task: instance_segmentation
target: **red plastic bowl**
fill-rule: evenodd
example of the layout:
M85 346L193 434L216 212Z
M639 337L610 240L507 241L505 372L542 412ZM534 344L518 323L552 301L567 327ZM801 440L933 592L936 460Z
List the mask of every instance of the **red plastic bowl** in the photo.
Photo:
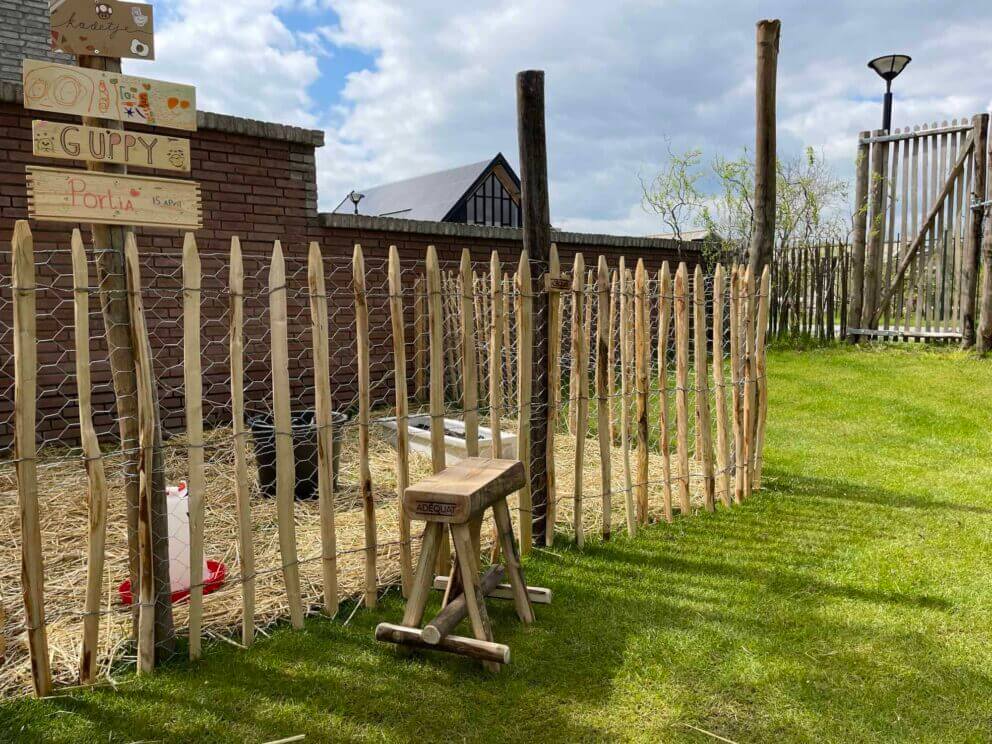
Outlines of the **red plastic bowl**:
M204 578L204 586L203 591L205 595L215 592L223 585L226 578L226 565L220 562L207 559L208 574ZM122 603L127 606L131 605L133 601L130 579L119 585L119 595ZM189 589L172 592L172 602L177 603L189 597L190 593Z

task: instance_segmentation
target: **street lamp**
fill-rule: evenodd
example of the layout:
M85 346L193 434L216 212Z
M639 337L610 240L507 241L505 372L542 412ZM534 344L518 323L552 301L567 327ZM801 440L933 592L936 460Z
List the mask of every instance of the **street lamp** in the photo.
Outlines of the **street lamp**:
M911 61L911 56L900 54L892 54L878 57L868 62L868 67L875 71L886 83L886 89L883 112L883 131L891 132L892 102L891 83Z
M349 199L351 200L354 205L354 214L359 215L359 204L362 199L366 196L353 190L349 195Z

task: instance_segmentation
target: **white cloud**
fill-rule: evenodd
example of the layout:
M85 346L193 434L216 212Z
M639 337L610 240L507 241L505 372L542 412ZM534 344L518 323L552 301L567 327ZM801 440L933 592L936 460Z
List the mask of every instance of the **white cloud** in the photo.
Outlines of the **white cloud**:
M733 0L706 3L653 0L476 0L470 4L453 0L244 0L229 4L208 0L174 0L177 21L160 24L159 44L162 74L198 82L203 107L324 128L328 143L319 156L321 205L331 209L349 190L479 160L500 151L516 162L515 72L527 68L546 69L552 214L556 226L600 232L649 233L662 229L656 219L641 212L638 173L650 175L664 159L666 134L676 148L699 147L707 154L735 155L753 144L754 5ZM992 63L992 22L980 3L839 0L829 3L781 0L764 9L783 20L779 84L780 153L788 155L811 143L833 160L842 175L850 174L857 131L878 127L882 83L864 65L870 57L890 51L907 51L915 60L896 84L896 126L956 118L990 107L984 72ZM368 68L351 74L338 100L316 102L309 94L325 44L361 50L375 60ZM315 25L294 35L272 7L308 11Z

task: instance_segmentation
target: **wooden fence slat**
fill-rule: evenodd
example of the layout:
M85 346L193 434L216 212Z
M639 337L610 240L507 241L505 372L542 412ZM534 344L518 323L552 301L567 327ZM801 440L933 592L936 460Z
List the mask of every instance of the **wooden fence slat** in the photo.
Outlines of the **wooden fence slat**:
M679 465L679 487L680 507L683 515L691 514L690 488L688 414L688 397L689 377L688 373L689 341L688 284L686 263L682 262L679 266L675 279L674 298L676 337L676 408L677 430L677 449Z
M632 481L630 443L631 371L633 296L632 278L625 265L625 259L622 255L619 262L620 286L620 320L619 329L621 361L621 414L620 418L621 434L621 446L623 459L625 508L628 534L632 537L637 533L637 522Z
M520 546L522 554L527 555L532 547L532 514L530 456L530 437L533 331L533 292L528 251L522 250L517 275L517 304L518 416L518 451L525 468L525 484L519 493L520 535Z
M303 628L303 612L294 514L295 508L295 458L292 433L291 392L289 374L287 298L288 290L284 256L281 244L277 239L274 244L269 277L270 320L271 328L271 361L272 365L274 430L276 445L276 494L280 551L283 564L282 570L288 598L291 622L294 628Z
M560 279L560 261L557 245L552 243L549 257L549 341L551 351L549 361L549 405L547 413L547 424L546 447L548 498L545 538L546 546L552 546L554 539L554 528L557 516L557 488L555 443L557 434L558 408L561 395L561 357L562 335L561 323L562 309L562 299L560 290L556 286L556 281Z
M465 427L465 440L468 457L477 457L479 450L478 360L477 355L475 325L475 293L470 251L467 248L462 251L460 265L460 321L461 353L463 370L462 381L463 419Z
M200 260L194 235L188 232L185 236L183 251L183 321L184 378L188 458L189 559L190 587L189 616L189 656L191 660L198 660L202 654L201 642L203 603L204 505L205 478L204 462L201 341L200 343L202 288Z
M597 281L598 297L596 333L597 346L596 367L597 409L602 500L602 533L604 541L611 538L611 512L612 480L611 465L612 445L610 427L610 411L611 403L608 390L609 362L608 317L610 302L610 278L606 258L599 256Z
M445 363L447 345L446 340L446 317L443 294L444 285L435 246L428 245L425 264L427 275L428 311L430 367L430 391L429 404L432 470L435 475L446 469L446 452L444 438L445 399L447 375ZM446 531L440 535L436 569L439 574L447 574L450 568L450 544Z
M490 274L491 312L492 317L490 331L489 382L490 427L493 435L492 456L498 460L504 457L502 437L502 428L503 388L502 361L503 351L502 347L504 318L502 301L501 264L498 252L494 250L491 255Z
M139 614L137 648L137 668L139 674L151 674L155 665L155 619L156 597L154 562L153 505L154 501L156 449L160 449L160 443L157 439L158 413L155 401L151 349L144 313L137 245L133 232L127 232L125 239L125 258L129 308L132 321L130 330L136 368L139 429L139 496L138 513L139 586L138 590Z
M378 548L375 507L369 459L370 393L370 357L369 320L366 293L366 278L363 252L360 245L355 245L353 259L353 284L355 301L359 418L358 422L359 432L359 491L364 513L365 539L365 579L364 602L367 609L376 607L378 586L376 565Z
M44 604L44 574L38 499L36 451L37 335L36 292L33 240L27 221L16 221L12 238L12 292L14 300L15 424L14 436L18 499L20 517L22 570L21 574L28 642L34 688L38 698L50 695L52 684Z
M235 235L231 240L229 282L230 302L230 355L233 441L235 469L234 474L234 485L238 516L238 553L242 579L242 645L249 646L254 642L255 562L251 518L251 509L246 448L249 436L246 428L244 398L244 346L243 335L244 313L244 273L243 260L239 238Z
M705 509L712 512L715 507L715 490L709 390L709 372L707 342L706 301L705 286L702 267L697 264L694 276L694 363L696 390L695 398L696 410L697 441L702 449L701 457L697 456L703 468L704 497Z
M414 371L415 389L415 397L418 402L424 400L427 394L427 384L426 380L428 360L427 347L427 304L428 300L424 274L418 274L415 279L414 296L414 323L415 365Z
M610 301L609 308L607 342L608 350L608 367L607 384L611 442L616 443L618 436L618 419L616 415L616 345L617 337L616 326L618 306L619 282L618 272L614 270L611 274Z
M92 418L92 387L90 371L89 274L83 239L79 230L73 229L71 241L74 293L75 364L81 441L88 481L88 511L87 576L79 673L82 685L95 682L97 673L99 626L105 558L108 494L104 464Z
M576 543L581 548L584 543L583 518L583 482L585 441L587 432L587 409L588 381L584 366L586 337L584 331L585 295L585 274L584 259L582 253L576 253L573 268L572 303L572 340L571 381L570 396L575 412L573 429L575 441L573 491L573 527Z
M329 616L334 617L339 610L336 536L334 506L334 480L333 443L335 435L332 416L333 403L330 386L328 303L322 253L318 242L312 241L309 246L308 265L308 285L310 298L311 328L314 362L315 402L315 417L318 463L318 500L321 540L321 568L324 612ZM410 555L408 522L404 522L400 497L400 546L401 568L404 590L410 585ZM398 397L401 383L405 403L406 381L404 377L396 383ZM401 425L398 435L400 442L405 437L406 429ZM406 446L397 446L397 453L406 453ZM404 482L398 465L397 483ZM397 334L394 323L394 340ZM407 529L404 541L404 525Z
M761 490L761 478L763 463L763 450L768 408L767 393L767 384L766 329L769 310L770 275L766 266L761 278L756 327L756 337L754 353L755 365L757 409L755 427L753 489Z
M744 289L742 298L745 308L743 315L744 336L743 340L744 360L744 395L743 408L744 430L744 494L746 499L752 496L754 468L754 439L756 432L756 380L755 357L756 332L755 325L756 307L755 282L752 268L748 266L743 283Z
M645 266L643 260L639 258L635 272L635 300L634 304L635 322L636 411L637 447L637 469L635 489L638 522L642 525L647 524L648 496L648 465L649 461L648 440L648 368L650 361L650 322L647 292L647 279Z
M741 330L742 326L741 275L739 266L735 265L730 273L730 348L732 391L731 405L734 434L734 501L739 504L743 501L743 488L744 446L742 405L743 393L742 375L743 371Z
M717 472L718 494L726 507L730 507L733 501L730 473L730 457L727 412L724 342L725 276L722 264L718 264L714 272L713 291L713 320L712 339L713 373L715 396L717 435Z
M670 523L673 521L672 503L673 502L671 460L670 423L670 386L668 378L668 363L669 357L668 348L672 311L672 281L669 265L666 260L660 269L658 278L659 292L658 373L659 379L659 440L663 471L663 511L665 520Z

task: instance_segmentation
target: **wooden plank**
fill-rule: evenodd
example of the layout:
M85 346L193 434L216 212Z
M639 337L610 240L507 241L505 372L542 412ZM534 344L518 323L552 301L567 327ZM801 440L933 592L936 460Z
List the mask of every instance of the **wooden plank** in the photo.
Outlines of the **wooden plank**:
M679 266L675 279L674 290L674 298L676 341L676 400L677 448L679 467L679 497L681 513L685 515L691 514L688 427L688 399L689 377L688 371L689 343L688 281L686 264L682 262Z
M93 424L92 389L90 370L90 341L89 310L90 278L82 236L78 229L74 229L71 238L74 296L75 365L81 441L88 482L87 506L88 510L87 576L83 624L83 636L80 660L80 683L88 684L96 681L99 644L99 627L105 559L108 495L104 464L96 432Z
M706 305L705 286L702 267L697 264L694 277L694 353L696 426L699 433L697 439L702 450L700 456L696 456L703 468L704 500L706 511L715 511L715 489L712 435L709 394L709 371L707 341ZM765 271L770 271L766 264Z
M549 328L549 405L547 409L547 478L548 496L545 541L546 546L551 546L554 540L558 498L557 487L555 446L557 433L558 411L561 394L562 296L560 287L561 281L560 261L557 245L552 244L549 256L549 304L548 308Z
M757 410L756 415L754 449L754 470L753 489L760 491L763 465L763 451L768 409L767 363L766 348L766 331L769 312L769 302L771 279L767 267L762 275L760 284L757 315L755 327L756 338L754 351L755 365Z
M129 231L125 238L125 259L128 299L131 323L129 328L136 370L139 435L139 499L138 503L139 611L137 646L137 668L139 674L150 674L154 670L156 655L156 581L154 561L153 505L155 501L156 481L156 450L161 448L156 433L159 429L158 412L156 403L152 353L145 318L137 246L134 233Z
M334 617L339 610L334 494L334 480L333 443L335 435L332 416L333 402L330 385L328 299L326 289L323 258L319 243L312 241L308 251L308 281L314 366L316 441L317 439L318 502L321 542L321 569L324 611L328 616ZM400 399L405 406L406 380L404 376L397 378L398 457L397 476L399 503L402 504L402 489L407 481L404 477L402 465L407 453L405 439L407 435L405 420L400 418ZM412 569L409 538L409 525L399 505L401 575L405 594L412 577ZM398 335L394 320L393 336L400 339L400 350L404 349L402 338L403 326L401 322Z
M38 496L36 450L37 362L37 320L33 238L27 221L16 221L12 238L12 293L14 301L14 445L21 538L21 575L32 677L36 695L41 698L50 694L52 686L44 604L44 574Z
M636 535L637 523L632 474L630 446L630 420L632 363L633 299L633 279L625 264L625 259L622 255L619 263L620 285L620 340L621 362L621 445L623 460L625 506L628 534L632 537Z
M230 358L234 463L234 485L237 508L238 536L238 554L242 580L242 645L249 646L254 642L255 573L255 560L252 536L251 509L247 459L248 433L245 422L244 388L244 346L243 335L244 313L244 270L240 239L235 235L231 240L229 284L230 300Z
M744 425L744 495L747 499L752 495L754 468L754 441L756 425L756 378L755 355L756 333L755 325L757 304L756 300L754 275L750 265L744 275L742 302L744 306L742 325L743 325L744 373L743 377L744 395L742 408Z
M585 310L585 268L583 255L576 252L573 268L572 301L572 348L570 396L575 414L573 429L575 439L573 485L573 527L576 543L581 548L584 543L583 514L585 441L588 428L588 378L585 364L586 356L586 338L583 321Z
M608 320L610 305L610 282L609 271L605 256L600 255L598 265L597 283L598 297L596 335L597 352L596 359L597 421L599 444L602 503L602 533L604 541L611 538L612 491L612 477L611 468L612 446L610 427L610 400L608 386L609 367Z
M649 429L648 424L648 370L650 362L650 317L647 293L647 276L643 259L639 259L635 271L635 290L634 309L636 393L637 466L635 488L635 499L639 525L647 524L648 498Z
M24 107L30 109L188 131L197 131L196 91L192 86L48 62L25 59L23 63Z
M97 173L78 170L27 166L28 209L31 218L40 221L179 228L195 230L202 226L200 187L195 181Z
M376 566L378 549L375 507L369 459L370 393L370 357L369 320L366 293L365 265L361 246L356 244L353 256L353 285L355 301L356 329L356 341L359 411L358 419L359 435L358 451L359 463L359 492L364 514L365 544L365 581L364 602L367 609L375 608L377 600L377 579Z
M295 459L292 434L291 397L289 370L287 302L288 291L284 256L280 241L274 243L269 275L270 333L273 392L274 433L276 440L276 495L280 552L284 583L286 587L291 623L296 629L303 628L303 612L294 514L295 508Z
M83 55L150 60L155 60L154 27L153 5L107 0L101 0L95 3L91 0L54 0L50 4L51 45L54 50L74 55Z
M716 449L717 469L717 492L726 507L732 506L733 500L730 473L730 461L729 434L727 414L727 397L725 371L724 337L725 279L723 265L718 263L714 273L713 290L713 320L712 339L713 373L715 396L717 435Z
M741 333L742 329L741 275L739 266L733 266L730 276L730 362L732 386L731 408L734 433L734 502L740 504L743 500L743 490L744 446L742 409L743 387L743 362ZM850 329L851 336L856 336L856 329Z
M185 404L188 456L189 564L190 578L189 630L189 657L195 661L202 656L201 644L203 600L204 506L205 481L204 460L201 344L201 317L200 308L202 300L200 260L196 242L192 233L187 233L184 240L183 255L183 357Z
M530 436L532 376L533 328L533 293L529 259L527 252L523 250L520 260L516 277L517 289L516 308L517 312L518 408L518 453L526 468L526 483L519 493L520 543L521 552L525 555L531 551L533 518L531 493L530 450Z
M666 260L659 271L658 281L659 291L658 373L659 397L659 440L663 471L663 512L666 522L673 522L672 501L672 481L670 435L670 387L668 377L668 341L670 333L672 310L672 281L669 265Z
M190 140L139 132L127 132L120 130L35 120L32 126L33 155L60 160L82 160L99 163L126 165L172 171L189 172L191 167Z

